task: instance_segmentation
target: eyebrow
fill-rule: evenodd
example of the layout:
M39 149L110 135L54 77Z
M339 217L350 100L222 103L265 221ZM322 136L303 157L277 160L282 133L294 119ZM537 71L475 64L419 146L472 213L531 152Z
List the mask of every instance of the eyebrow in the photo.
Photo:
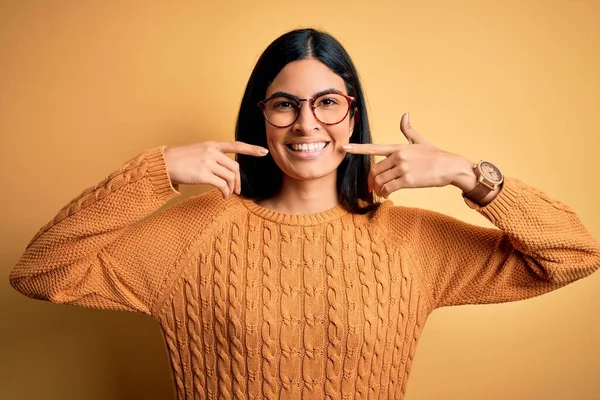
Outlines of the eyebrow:
M277 97L281 96L282 97L286 97L298 100L300 100L301 99L297 96L287 92L282 91L278 91L269 96L269 98ZM342 94L343 93L339 90L334 88L329 88L318 92L314 94L311 98L315 98L320 96L323 95L333 93L338 93Z

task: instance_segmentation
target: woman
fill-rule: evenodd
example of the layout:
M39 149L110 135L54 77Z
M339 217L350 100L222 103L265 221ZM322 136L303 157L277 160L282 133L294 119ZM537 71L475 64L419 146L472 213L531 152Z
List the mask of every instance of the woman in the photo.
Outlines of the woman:
M538 296L593 273L600 265L600 246L567 206L516 180L505 179L491 162L473 163L460 156L435 148L412 129L406 114L400 124L409 145L372 145L362 87L349 56L333 37L314 30L295 30L280 37L265 50L251 75L241 104L234 143L203 142L187 146L146 150L101 182L78 196L35 236L10 277L13 287L30 297L82 306L146 312L156 318L164 332L179 398L277 398L290 399L403 398L415 348L428 315L439 306L513 301ZM468 203L500 229L475 227L435 212L375 203L372 193L384 198L398 189L453 185L460 189ZM145 219L168 200L176 197L178 184L210 183L219 189L188 199ZM385 159L371 166L371 155L384 155ZM236 152L237 162L224 155Z

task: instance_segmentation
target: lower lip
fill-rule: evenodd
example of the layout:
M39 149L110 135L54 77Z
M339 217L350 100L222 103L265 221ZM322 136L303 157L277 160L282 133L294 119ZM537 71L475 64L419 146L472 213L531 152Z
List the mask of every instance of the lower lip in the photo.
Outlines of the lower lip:
M324 154L325 152L329 147L330 143L327 143L325 147L317 151L310 152L306 152L296 151L293 150L287 146L285 146L288 151L293 157L304 160L309 160L317 158Z

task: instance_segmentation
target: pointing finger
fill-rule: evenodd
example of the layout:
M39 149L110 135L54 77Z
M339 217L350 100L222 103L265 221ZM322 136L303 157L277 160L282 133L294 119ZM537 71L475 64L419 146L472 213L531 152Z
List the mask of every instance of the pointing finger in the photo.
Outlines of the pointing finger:
M242 154L261 157L268 154L268 149L260 146L248 144L243 142L236 141L234 142L217 142L216 147L221 151L225 153L233 153Z
M349 144L343 146L343 147L347 153L356 154L370 155L383 156L388 156L404 147L403 145L389 145L367 144Z

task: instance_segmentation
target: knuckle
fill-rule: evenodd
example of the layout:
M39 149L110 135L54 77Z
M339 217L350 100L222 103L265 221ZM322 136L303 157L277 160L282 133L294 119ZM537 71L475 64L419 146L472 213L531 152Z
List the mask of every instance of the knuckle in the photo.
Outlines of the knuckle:
M402 150L398 150L394 152L391 157L392 157L393 160L399 162L403 161L404 159L405 158L403 153Z
M216 146L209 146L206 150L207 154L213 156L217 153L220 152Z
M384 183L382 176L380 175L376 175L373 180L376 185L381 187L385 186L385 181Z
M373 178L373 183L375 183L375 185L379 186L383 185L382 178L381 180L381 175L377 175L377 176Z
M379 196L383 197L387 197L388 194L389 196L389 187L388 189L389 184L384 184L379 190Z
M384 185L383 192L384 197L388 198L387 197L399 188L399 181L400 180L396 179L392 181L391 181Z
M378 175L382 172L382 168L380 163L379 163L372 165L370 172L372 175L374 177Z

